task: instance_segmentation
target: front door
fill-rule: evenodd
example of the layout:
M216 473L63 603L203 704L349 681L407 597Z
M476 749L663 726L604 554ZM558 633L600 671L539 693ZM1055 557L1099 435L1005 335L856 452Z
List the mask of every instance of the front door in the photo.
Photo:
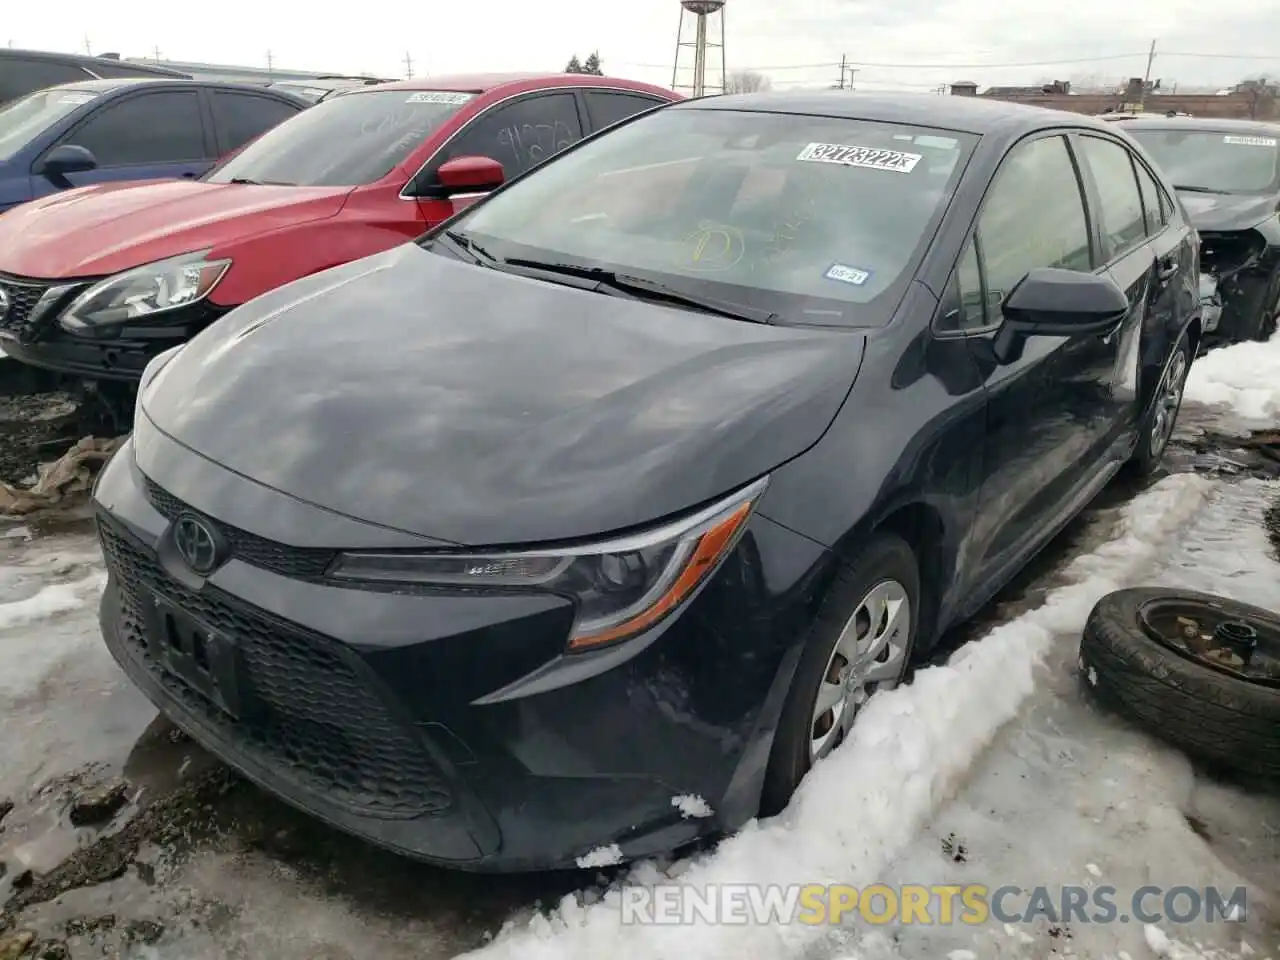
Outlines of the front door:
M109 182L178 177L193 179L203 174L213 165L214 149L211 136L206 136L198 90L168 90L142 93L106 102L60 139L58 145L72 144L87 148L97 160L98 168L53 179L33 174L31 178L33 195L38 198L69 188Z
M1029 337L1017 356L996 359L994 337L1003 319L999 308L1013 288L1034 268L1051 267L1090 272L1101 267L1087 216L1083 188L1066 136L1040 135L1015 145L1004 159L985 200L968 251L974 266L961 277L972 288L961 292L966 309L960 320L970 329L967 341L982 372L987 392L987 423L983 457L983 490L972 540L968 545L969 567L979 579L1001 579L1041 542L1043 532L1061 519L1104 466L1115 415L1113 393L1119 347L1114 336Z
M569 88L554 91L533 93L493 106L472 120L449 140L434 157L425 173L424 183L431 184L439 166L451 159L463 156L485 156L501 162L506 179L513 179L583 138L584 128L575 92ZM449 200L422 199L418 202L428 226L434 226L480 199L484 193L452 196Z

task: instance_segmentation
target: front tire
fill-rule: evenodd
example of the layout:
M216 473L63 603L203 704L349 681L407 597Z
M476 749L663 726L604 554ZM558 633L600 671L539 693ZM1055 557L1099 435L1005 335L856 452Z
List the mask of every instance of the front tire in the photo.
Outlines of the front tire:
M812 767L844 741L862 704L874 692L895 687L902 680L914 649L920 616L921 594L918 562L909 545L895 534L876 534L850 563L841 566L810 631L776 730L761 796L760 816L774 816L786 807L799 783Z

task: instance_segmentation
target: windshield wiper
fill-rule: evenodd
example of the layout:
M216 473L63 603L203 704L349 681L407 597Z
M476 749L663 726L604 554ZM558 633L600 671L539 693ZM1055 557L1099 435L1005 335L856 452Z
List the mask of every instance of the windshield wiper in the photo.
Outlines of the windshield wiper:
M764 324L775 324L781 319L778 314L764 309L676 289L656 280L624 274L602 268L515 258L500 261L505 265L537 270L596 281L598 288L610 289L741 320Z
M470 238L458 231L452 230L446 230L432 239L433 241L443 237L449 241L453 247L458 248L470 256L476 263L488 266L495 266L500 262L498 258L489 253L486 249L476 243Z
M261 185L284 186L293 186L296 184L278 181L263 181L254 179L239 177L235 177L225 182L240 185Z
M1192 185L1174 184L1175 190L1179 191L1195 193L1228 195L1231 192L1202 186Z

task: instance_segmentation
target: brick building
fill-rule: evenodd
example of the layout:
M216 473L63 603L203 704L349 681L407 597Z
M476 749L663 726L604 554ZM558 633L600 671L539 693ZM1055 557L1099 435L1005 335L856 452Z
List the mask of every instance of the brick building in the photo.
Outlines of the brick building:
M1109 93L1071 93L1069 81L1057 81L1043 85L1019 87L989 87L979 95L976 82L964 81L952 84L949 89L952 95L989 97L1085 114L1098 114L1115 111L1157 113L1175 112L1207 117L1265 120L1280 120L1280 87L1261 81L1248 81L1223 94L1188 94L1168 93L1150 87L1143 98L1143 79L1135 78L1130 80L1124 89Z

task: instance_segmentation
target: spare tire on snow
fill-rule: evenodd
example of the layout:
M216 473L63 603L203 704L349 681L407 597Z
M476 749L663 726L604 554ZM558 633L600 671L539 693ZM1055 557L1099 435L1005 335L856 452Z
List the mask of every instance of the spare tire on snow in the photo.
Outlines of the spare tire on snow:
M1086 681L1101 701L1134 720L1150 732L1206 763L1272 780L1280 780L1280 616L1263 609L1210 594L1161 588L1131 588L1107 594L1095 605L1087 621L1080 645L1080 667Z

